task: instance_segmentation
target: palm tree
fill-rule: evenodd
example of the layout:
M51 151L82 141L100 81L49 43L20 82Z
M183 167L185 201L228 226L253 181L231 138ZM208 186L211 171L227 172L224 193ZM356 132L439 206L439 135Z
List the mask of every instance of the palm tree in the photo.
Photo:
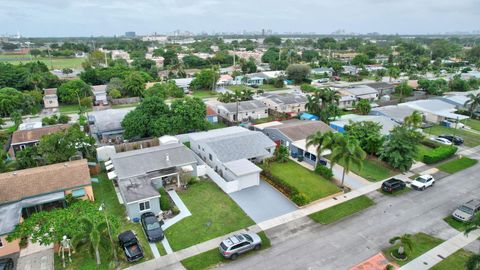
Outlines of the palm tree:
M320 113L321 109L320 101L319 96L315 93L318 91L316 91L311 95L307 95L307 97L306 110L310 113L317 115Z
M466 96L470 99L465 102L464 106L467 107L470 113L470 118L472 118L474 112L480 104L480 93L476 95L475 95L471 93Z
M404 235L394 237L389 240L389 243L393 245L397 243L398 242L399 243L399 247L397 251L398 255L400 255L402 259L406 257L405 252L405 248L406 248L411 251L413 247L413 242L411 239L411 235L409 234L402 234Z
M423 121L423 116L419 111L415 111L410 115L405 117L404 121L404 125L405 125L411 128L419 128L421 125Z
M475 254L468 258L468 259L465 265L466 270L479 270L480 268L480 254Z
M396 79L398 78L400 74L400 70L398 68L394 67L390 67L387 72L388 72L389 78L390 83L392 80L392 78Z
M89 218L83 218L81 221L85 227L85 231L89 233L87 235L81 234L73 237L72 241L77 247L81 243L86 243L86 242L90 244L94 252L96 260L97 265L100 265L101 263L99 248L100 247L101 235L106 232L107 226L105 222L103 221L97 224L95 221ZM115 246L111 248L116 248Z
M360 171L363 167L363 161L366 157L366 153L360 146L358 141L354 139L347 136L337 136L335 139L335 143L330 158L332 166L339 163L339 162L343 162L343 171L342 176L341 187L344 187L344 182L345 174L348 174L353 166L357 166Z
M315 133L308 136L306 140L306 146L307 150L310 146L315 146L316 148L317 163L319 160L324 149L323 147L325 138L325 134L319 131Z

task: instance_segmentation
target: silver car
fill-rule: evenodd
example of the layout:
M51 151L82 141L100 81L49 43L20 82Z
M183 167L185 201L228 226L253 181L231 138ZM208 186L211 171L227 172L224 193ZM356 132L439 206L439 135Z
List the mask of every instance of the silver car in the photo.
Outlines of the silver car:
M454 211L452 215L454 219L458 220L463 222L470 221L473 217L480 209L480 200L479 200L474 199L467 202L459 207Z
M239 234L236 234L226 239L220 244L219 249L220 253L223 257L228 259L235 260L239 255L254 249L257 250L261 248L261 238L257 234L253 233L243 233Z

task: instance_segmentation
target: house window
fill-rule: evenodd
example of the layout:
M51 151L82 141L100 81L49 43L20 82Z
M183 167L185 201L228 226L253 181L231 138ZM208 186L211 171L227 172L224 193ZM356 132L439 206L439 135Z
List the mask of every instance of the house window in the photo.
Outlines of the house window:
M198 145L198 149L200 150L200 145Z
M26 145L20 145L20 149L22 150L26 149Z
M209 154L209 158L211 162L212 160L212 154Z
M268 112L267 108L265 111L265 114L269 113Z
M3 248L4 247L1 237L0 240L0 248Z
M145 211L150 209L150 206L149 201L147 201L139 203L140 212L141 211Z

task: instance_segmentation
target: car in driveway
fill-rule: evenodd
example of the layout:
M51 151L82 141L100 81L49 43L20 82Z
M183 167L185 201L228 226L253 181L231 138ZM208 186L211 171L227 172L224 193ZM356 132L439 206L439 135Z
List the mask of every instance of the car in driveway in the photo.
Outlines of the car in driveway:
M431 140L438 143L445 145L453 145L453 144L450 140L443 138L437 137L433 137L435 138L430 138L430 140Z
M430 175L421 175L411 182L411 186L413 189L420 190L424 190L429 187L433 186L435 182L435 179Z
M454 144L455 145L460 145L464 143L464 142L463 138L458 136L452 135L440 135L439 138L443 138L448 140Z
M480 200L476 199L473 199L463 204L454 211L452 215L454 219L458 220L462 222L470 221L474 216L476 213L480 211Z
M155 242L163 240L164 236L164 233L162 228L161 227L162 224L160 223L154 213L150 212L146 212L141 215L141 224L144 231L149 242Z
M399 179L393 178L390 179L382 183L381 189L385 192L392 193L398 190L402 190L406 188L406 183L403 181Z
M254 249L257 250L261 248L261 237L254 233L239 233L241 234L236 234L226 239L220 243L219 250L220 254L225 258L235 260L239 255Z
M134 233L130 230L122 233L118 235L119 244L124 252L125 255L128 262L134 262L139 260L143 258L144 256L143 250L137 238Z

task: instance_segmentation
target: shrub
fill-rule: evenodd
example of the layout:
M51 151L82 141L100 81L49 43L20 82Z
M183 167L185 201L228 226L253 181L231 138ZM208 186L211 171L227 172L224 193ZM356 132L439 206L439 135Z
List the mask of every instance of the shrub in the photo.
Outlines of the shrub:
M160 207L162 211L166 211L171 210L172 207L169 199L169 195L168 194L164 188L160 188L159 190L160 196L161 194L160 201Z
M309 199L295 187L286 182L280 178L277 177L272 174L271 173L268 169L268 167L266 167L261 173L264 177L265 181L269 182L269 183L292 200L296 205L302 206L308 203Z
M428 147L435 148L436 148L442 145L442 144L439 143L428 139L425 139L421 141L421 145L422 144Z
M70 120L71 119L68 115L62 114L58 117L58 123L65 124L67 124Z
M457 147L453 146L440 146L435 149L424 155L424 163L428 164L432 164L446 159L452 156L456 153L457 149Z
M320 175L329 180L333 177L333 173L331 169L323 165L319 164L318 164L315 169L315 173L319 174Z
M93 102L92 97L85 97L80 99L80 105L87 108L91 108L93 104Z
M292 196L291 199L294 203L300 206L307 204L309 200L308 199L303 193L299 193Z
M171 208L173 214L176 215L180 213L180 211L177 206L173 206L172 210Z

